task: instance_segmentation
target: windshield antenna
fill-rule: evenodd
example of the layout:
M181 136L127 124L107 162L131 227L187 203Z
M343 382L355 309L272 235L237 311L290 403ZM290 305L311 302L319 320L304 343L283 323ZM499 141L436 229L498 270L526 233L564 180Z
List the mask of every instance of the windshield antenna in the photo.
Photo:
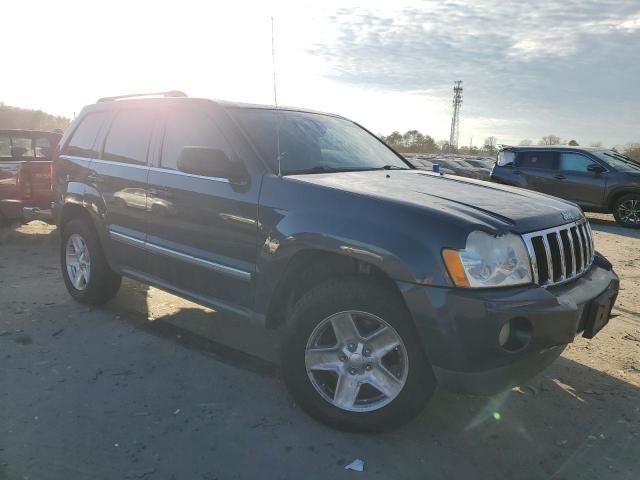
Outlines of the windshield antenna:
M277 91L276 75L275 54L274 26L274 18L272 15L271 20L271 35L272 57L273 88L274 102L276 110L278 110ZM278 117L276 124L277 150L277 172L279 177L282 177L281 164L280 140L279 133L280 120Z

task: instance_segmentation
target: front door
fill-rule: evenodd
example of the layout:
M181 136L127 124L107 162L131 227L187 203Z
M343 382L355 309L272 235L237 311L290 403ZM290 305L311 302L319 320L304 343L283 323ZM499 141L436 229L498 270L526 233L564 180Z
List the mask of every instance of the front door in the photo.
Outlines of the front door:
M147 250L153 259L150 263L155 277L175 290L216 305L246 309L253 305L253 281L256 259L258 183L254 177L245 186L236 186L224 178L215 178L185 173L178 170L178 159L184 147L205 147L221 150L235 161L240 161L223 132L230 127L220 120L223 114L206 106L192 106L177 105L168 107L158 163L149 173L147 203L149 214Z
M583 208L597 207L602 205L604 197L607 178L607 172L588 171L590 166L600 165L589 157L583 154L575 152L560 152L558 157L557 168L554 177L554 188L552 194L559 197L578 203Z

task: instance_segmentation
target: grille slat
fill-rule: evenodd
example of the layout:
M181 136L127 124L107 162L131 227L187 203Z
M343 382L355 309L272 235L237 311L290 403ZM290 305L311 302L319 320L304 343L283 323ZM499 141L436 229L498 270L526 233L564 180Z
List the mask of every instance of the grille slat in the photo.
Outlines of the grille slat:
M565 250L564 245L560 231L555 232L557 242L559 247L560 258L561 272L561 276L560 280L563 280L567 278L566 265L565 254Z
M587 271L591 266L595 252L591 228L587 221L583 219L577 222L541 231L524 234L523 237L531 262L534 283L544 286L556 285L573 279Z
M564 230L563 232L567 237L570 248L570 257L571 267L570 271L569 276L574 276L577 271L576 259L575 248L572 235L570 230Z
M549 282L553 282L554 278L554 272L550 246L547 235L542 235L542 240L546 259L548 280Z

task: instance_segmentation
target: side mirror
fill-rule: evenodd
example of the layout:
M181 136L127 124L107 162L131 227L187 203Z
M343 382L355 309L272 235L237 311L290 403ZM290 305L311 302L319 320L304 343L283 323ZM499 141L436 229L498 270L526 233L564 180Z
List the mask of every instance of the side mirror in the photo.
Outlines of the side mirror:
M598 173L602 173L606 171L606 170L603 166L593 163L595 164L590 164L587 168L587 169L589 172Z
M185 173L210 177L226 178L233 183L246 183L247 173L243 165L239 162L233 162L223 150L206 147L195 146L193 147L184 147L181 152L177 165L178 169Z

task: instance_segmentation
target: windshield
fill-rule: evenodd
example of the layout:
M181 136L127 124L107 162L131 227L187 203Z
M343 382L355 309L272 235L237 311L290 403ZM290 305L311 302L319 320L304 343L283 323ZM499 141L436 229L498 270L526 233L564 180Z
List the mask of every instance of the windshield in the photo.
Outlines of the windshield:
M636 172L640 171L640 163L626 156L612 150L608 151L594 152L598 157L610 166L620 171L627 171Z
M277 171L277 157L279 148L282 174L317 173L332 171L369 170L374 169L407 169L412 168L378 139L354 123L346 120L325 115L292 111L241 108L236 110L236 116L247 134L266 161Z

